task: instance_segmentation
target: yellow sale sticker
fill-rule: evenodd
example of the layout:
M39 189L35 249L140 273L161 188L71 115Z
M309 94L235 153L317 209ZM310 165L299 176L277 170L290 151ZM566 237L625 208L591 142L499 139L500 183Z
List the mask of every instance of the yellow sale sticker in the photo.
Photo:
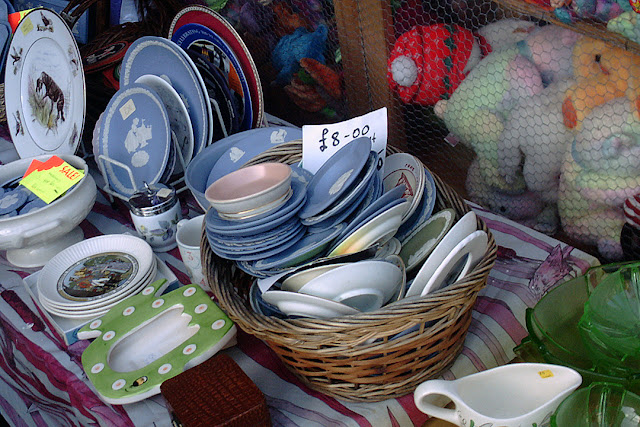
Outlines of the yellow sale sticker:
M50 168L35 170L22 179L20 183L30 190L48 204L55 200L63 194L70 188L83 178L85 172L77 169L60 159L60 162L54 161Z

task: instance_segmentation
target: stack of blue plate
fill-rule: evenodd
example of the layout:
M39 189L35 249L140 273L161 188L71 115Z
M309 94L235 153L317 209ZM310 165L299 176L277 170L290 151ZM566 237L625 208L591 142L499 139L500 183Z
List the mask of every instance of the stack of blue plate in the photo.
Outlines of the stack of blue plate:
M306 230L296 215L304 205L307 197L307 185L312 175L300 167L292 166L292 195L285 203L276 209L246 219L232 220L222 218L215 209L210 208L205 217L207 237L213 252L222 257L237 261L253 262L264 259L279 253L290 247L303 238Z
M299 213L302 224L307 226L314 232L319 232L333 228L342 223L349 223L361 210L379 197L383 191L383 185L381 177L377 170L378 154L371 150L371 140L367 138L358 138L341 148L324 163L313 177L309 185L307 201Z

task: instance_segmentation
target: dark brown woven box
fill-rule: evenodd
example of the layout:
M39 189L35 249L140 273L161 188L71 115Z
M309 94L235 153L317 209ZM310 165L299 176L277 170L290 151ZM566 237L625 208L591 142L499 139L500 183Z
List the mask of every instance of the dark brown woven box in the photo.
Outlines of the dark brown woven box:
M223 353L219 353L203 363L192 368L162 383L161 392L171 407L181 425L188 427L204 427L223 426L228 427L271 426L270 416L263 393L231 358Z

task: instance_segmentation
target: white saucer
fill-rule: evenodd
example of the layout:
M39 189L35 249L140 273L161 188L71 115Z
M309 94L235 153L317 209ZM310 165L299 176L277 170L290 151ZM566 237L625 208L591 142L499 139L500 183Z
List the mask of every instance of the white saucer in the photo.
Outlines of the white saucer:
M302 286L311 280L329 271L342 266L347 265L347 263L338 263L336 264L331 264L305 269L295 273L283 280L281 284L281 289L285 291L298 292Z
M459 243L472 233L477 230L477 220L476 215L473 211L469 211L460 219L455 223L436 247L428 257L420 269L408 290L406 294L407 297L419 295L423 295L423 290L436 271L447 257Z
M352 263L330 270L311 280L299 289L299 293L321 297L342 303L355 308L363 312L373 311L379 308L393 296L403 279L402 270L395 264L382 260L370 260Z
M406 290L406 270L405 265L402 259L398 255L393 254L383 257L384 261L389 262L397 266L401 272L402 278L393 296L388 301L389 304L400 300L404 298Z
M361 312L354 308L338 302L310 295L294 292L271 290L263 293L262 297L264 301L275 306L282 312L290 316L297 316L323 319L356 314Z
M396 238L392 236L386 243L379 247L378 251L376 253L375 258L385 258L391 255L398 255L400 252L402 247L400 241Z
M420 265L431 253L453 225L455 218L455 211L449 208L440 211L433 215L401 243L402 248L399 254L405 263L409 271Z
M174 88L165 80L161 77L151 74L146 74L136 78L135 83L145 84L150 87L156 92L163 102L167 111L171 130L175 133L178 145L181 151L185 166L189 164L194 152L194 135L189 114L185 104L180 96Z
M386 192L397 186L404 184L406 187L405 192L403 197L410 202L409 208L401 220L405 222L416 210L421 201L425 186L426 177L424 167L419 159L412 155L407 153L396 153L386 158L385 162L383 184L384 182L384 191Z
M101 315L117 304L122 300L138 292L148 285L157 276L158 270L156 267L157 261L154 259L153 267L145 277L138 283L114 295L110 298L75 306L69 305L65 306L53 303L40 295L39 296L40 301L45 308L52 313L61 317L72 318L78 318L97 317Z
M448 286L454 283L459 279L463 277L479 262L486 251L488 242L488 236L486 232L482 230L477 230L460 242L449 254L436 270L424 287L421 294L423 296Z
M356 252L371 246L377 243L382 244L386 243L396 232L401 223L401 219L406 212L410 203L406 202L395 206L393 208L386 210L361 226L348 235L330 251L329 256L333 256Z

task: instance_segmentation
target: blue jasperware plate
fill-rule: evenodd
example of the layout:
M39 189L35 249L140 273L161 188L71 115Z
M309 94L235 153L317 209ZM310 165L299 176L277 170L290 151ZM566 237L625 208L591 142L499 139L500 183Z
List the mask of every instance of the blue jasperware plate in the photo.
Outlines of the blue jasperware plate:
M142 75L151 74L162 77L170 83L185 102L193 128L194 140L194 155L199 153L208 145L210 125L209 121L210 103L201 77L186 54L172 41L159 37L143 36L131 44L126 53L122 63L120 78L121 87L128 85Z
M244 138L236 143L221 156L212 168L207 181L207 187L220 178L240 168L249 160L271 148L280 144L302 138L302 130L294 127L269 127L255 129Z
M6 64L12 32L10 24L6 21L0 21L0 59L1 61L0 66L0 70L3 70Z
M343 231L346 233L363 223L369 217L383 207L398 199L402 198L406 187L403 185L399 185L384 193L361 211L350 221L348 229Z
M373 179L366 190L350 207L339 214L328 218L320 222L308 226L309 233L310 232L316 233L333 227L342 222L350 223L350 217L354 215L362 206L367 205L378 197L375 179Z
M371 151L366 164L363 168L353 184L343 194L337 201L317 215L303 219L303 224L308 225L316 224L329 218L341 214L344 210L349 210L352 212L357 208L357 204L364 198L368 189L373 183L374 176L376 175L376 165L378 161L378 156L376 152Z
M354 203L356 209L349 209L345 211L346 217L341 219L339 222L345 222L349 224L357 217L360 212L380 197L383 188L382 183L382 178L378 174L374 174L370 187L366 192L361 200ZM312 230L317 231L317 227L322 224L317 224L309 227ZM344 215L340 215L337 217L341 217Z
M243 237L219 235L209 230L207 234L210 244L226 252L233 253L251 253L260 252L270 248L276 246L298 232L302 225L297 218L292 218L279 226L265 232L250 236Z
M384 212L400 204L408 201L401 197L387 201L387 203L383 205L377 205L377 210L369 210L369 214L366 216L363 215L358 218L350 223L348 227L344 230L338 238L337 241L343 241L353 232L374 218L378 216Z
M305 231L304 227L300 227L296 233L286 240L277 245L265 250L249 254L236 254L227 252L215 247L211 247L212 251L221 257L237 261L254 261L270 257L287 249L293 245L304 236Z
M7 13L10 14L16 12L16 11L11 1L9 0L4 0L5 5L6 3L7 9Z
M299 214L300 218L305 219L315 216L336 202L351 186L367 163L371 149L371 140L365 136L353 140L341 148L322 164L307 187L308 200Z
M12 190L5 190L1 196L0 194L0 215L10 214L11 213L17 211L17 209L23 206L27 201L27 193L17 188Z
M111 99L104 113L98 145L98 154L126 165L131 171L134 181L133 184L126 169L107 161L98 160L104 170L111 188L122 196L130 196L143 187L145 182L150 185L159 182L167 165L170 152L170 125L167 111L160 97L147 85L132 83L119 90Z

